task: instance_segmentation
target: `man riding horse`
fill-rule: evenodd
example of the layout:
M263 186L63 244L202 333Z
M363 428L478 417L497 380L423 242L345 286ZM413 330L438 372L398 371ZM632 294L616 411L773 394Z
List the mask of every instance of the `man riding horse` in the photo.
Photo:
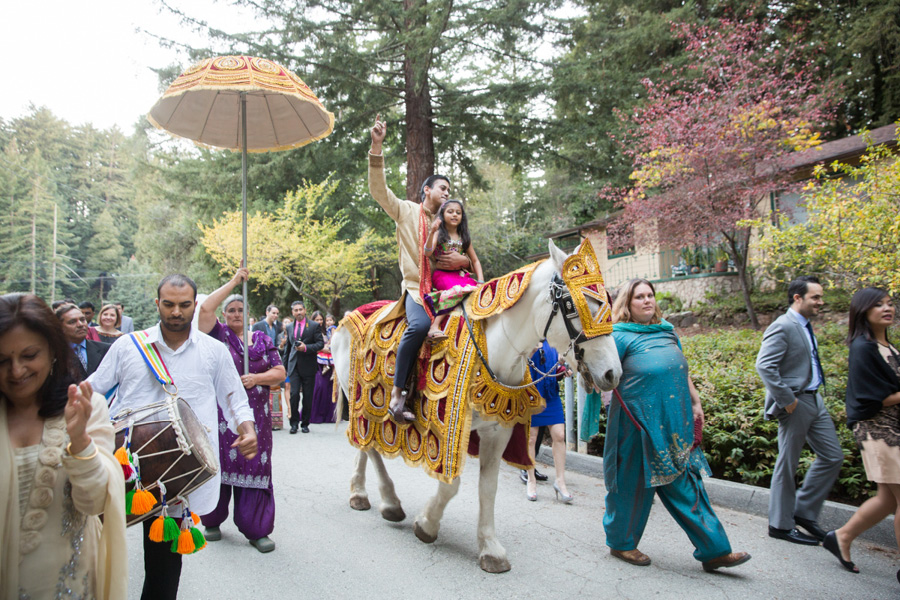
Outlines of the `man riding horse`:
M369 164L368 177L370 194L396 223L396 232L399 249L399 265L402 277L401 287L403 294L395 309L399 311L405 310L408 326L400 341L396 356L396 371L389 404L389 414L400 425L415 419L415 415L406 407L406 389L416 358L429 330L433 316L424 305L422 285L428 286L428 281L422 281L424 273L428 273L427 259L423 255L425 233L442 203L450 197L450 182L447 177L435 174L427 178L422 187L420 202L398 199L387 187L384 171L384 158L382 152L382 145L386 135L386 123L381 121L379 114L371 131L372 142L368 157ZM438 269L455 270L471 267L468 257L453 251L436 259Z

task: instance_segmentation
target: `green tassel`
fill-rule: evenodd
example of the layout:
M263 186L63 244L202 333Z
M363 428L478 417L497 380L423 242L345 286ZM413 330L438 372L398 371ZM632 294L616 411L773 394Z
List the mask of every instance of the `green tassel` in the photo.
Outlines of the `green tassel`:
M198 528L192 526L191 530L191 534L194 542L195 548L194 552L201 550L207 543L203 534Z
M163 538L164 542L177 541L180 532L180 528L174 518L167 516L164 520L164 527Z
M178 538L176 535L176 538L172 541L171 548L171 552L177 554L178 554ZM180 528L179 530L179 535L180 533Z
M127 516L132 514L132 503L135 491L135 488L125 493L125 508Z

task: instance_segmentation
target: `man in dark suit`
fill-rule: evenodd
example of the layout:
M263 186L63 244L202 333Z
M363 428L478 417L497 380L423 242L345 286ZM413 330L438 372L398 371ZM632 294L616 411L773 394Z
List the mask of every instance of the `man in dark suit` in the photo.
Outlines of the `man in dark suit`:
M295 301L291 306L294 323L287 330L286 351L288 355L286 364L291 386L290 404L291 408L290 425L290 434L297 433L299 423L302 433L308 433L312 399L317 368L316 354L324 347L323 333L317 322L306 319L306 310L303 302ZM299 404L301 391L302 393L302 423L300 423L301 415Z
M80 309L73 304L65 304L56 309L56 314L60 321L65 335L73 350L77 359L76 364L79 370L80 380L84 380L96 370L109 348L110 344L86 339L89 330L86 318Z
M816 277L804 276L791 281L788 288L790 308L767 328L757 357L756 368L766 388L765 419L778 419L778 453L770 486L769 513L769 536L799 544L816 545L824 539L826 532L816 523L822 506L839 474L843 459L843 454L832 419L824 405L819 389L826 384L818 352L818 345L809 319L816 317L823 302L823 289ZM817 456L797 493L795 479L801 451L806 442ZM804 528L810 535L800 532L794 525Z

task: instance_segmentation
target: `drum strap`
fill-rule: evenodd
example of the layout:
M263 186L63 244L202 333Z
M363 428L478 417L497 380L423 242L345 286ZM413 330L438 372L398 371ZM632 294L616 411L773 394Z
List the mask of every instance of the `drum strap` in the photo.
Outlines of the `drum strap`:
M175 388L174 381L158 350L155 343L149 342L149 335L147 330L128 334L154 378L171 394L169 390Z

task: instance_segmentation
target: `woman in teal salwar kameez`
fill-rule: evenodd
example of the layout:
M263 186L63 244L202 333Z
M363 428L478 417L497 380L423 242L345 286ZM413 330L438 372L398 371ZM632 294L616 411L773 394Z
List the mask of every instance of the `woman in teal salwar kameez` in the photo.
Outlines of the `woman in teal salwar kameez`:
M711 505L700 478L711 474L701 448L694 445L694 422L702 426L704 416L698 395L688 374L688 367L672 325L663 320L655 301L655 291L649 281L637 279L628 283L615 303L613 334L622 364L623 374L618 388L621 398L615 396L609 406L604 453L604 468L607 491L604 524L607 542L613 556L637 565L649 565L651 559L637 549L649 516L654 494L658 494L663 504L695 546L694 556L708 571L741 564L751 557L745 553L733 553L726 534Z

